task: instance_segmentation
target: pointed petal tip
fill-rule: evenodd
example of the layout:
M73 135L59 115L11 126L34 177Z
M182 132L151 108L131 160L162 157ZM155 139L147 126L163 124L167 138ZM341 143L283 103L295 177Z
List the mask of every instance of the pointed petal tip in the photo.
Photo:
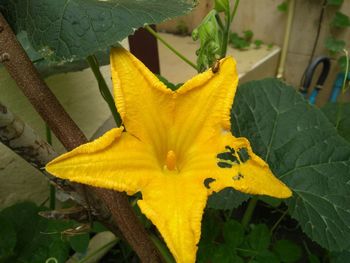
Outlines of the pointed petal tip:
M235 69L237 62L236 64L236 60L231 56L227 56L229 57L226 57L221 60L223 64L224 63L226 63L229 65L227 66L234 67Z
M116 140L120 137L125 127L121 126L121 127L112 129L108 131L103 135L95 140L79 146L71 151L65 153L52 160L45 165L45 170L51 174L62 179L70 179L63 174L62 174L57 171L60 167L60 163L65 160L73 157L79 154L84 153L88 154L91 153L103 150L113 143Z
M271 186L271 191L268 190L265 194L269 196L281 199L286 199L291 197L292 196L292 192L290 188L283 183L283 182L276 178L278 185L274 186Z
M194 263L196 260L196 255L201 232L201 222L207 199L207 189L197 185L197 180L189 181L180 176L178 177L172 177L162 178L162 180L154 180L142 193L143 199L138 200L138 204L143 214L153 222L161 234L177 263Z
M291 197L292 195L293 194L291 189L285 185L284 185L283 189L282 189L280 198L282 199L286 199Z

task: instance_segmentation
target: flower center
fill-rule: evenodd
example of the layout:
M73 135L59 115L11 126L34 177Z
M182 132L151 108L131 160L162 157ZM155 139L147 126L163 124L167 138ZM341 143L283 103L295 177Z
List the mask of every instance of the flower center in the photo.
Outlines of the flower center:
M167 153L166 160L166 168L171 171L176 170L176 156L174 151L173 150L169 150Z

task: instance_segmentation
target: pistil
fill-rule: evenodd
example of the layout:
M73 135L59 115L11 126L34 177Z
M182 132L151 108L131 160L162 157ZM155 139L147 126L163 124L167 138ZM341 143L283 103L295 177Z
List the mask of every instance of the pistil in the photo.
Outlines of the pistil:
M171 171L176 170L176 156L174 151L170 150L167 152L166 161L166 168Z

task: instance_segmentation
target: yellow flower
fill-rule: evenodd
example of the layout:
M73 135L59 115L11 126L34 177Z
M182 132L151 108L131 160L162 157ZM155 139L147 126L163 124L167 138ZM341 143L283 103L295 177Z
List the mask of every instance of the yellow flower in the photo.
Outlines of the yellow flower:
M114 128L96 140L81 146L55 159L46 166L47 171L58 177L89 185L127 192L130 196L141 191L142 199L137 202L141 210L157 227L178 263L195 263L197 247L200 237L202 215L209 195L228 187L247 193L273 196L280 198L288 198L292 193L284 184L274 177L267 164L260 158L254 154L247 139L232 136L230 130L230 110L236 90L238 79L234 60L230 57L221 60L219 70L216 74L209 70L196 76L187 82L176 91L171 91L137 59L127 51L119 48L111 50L111 67L116 104L125 128Z

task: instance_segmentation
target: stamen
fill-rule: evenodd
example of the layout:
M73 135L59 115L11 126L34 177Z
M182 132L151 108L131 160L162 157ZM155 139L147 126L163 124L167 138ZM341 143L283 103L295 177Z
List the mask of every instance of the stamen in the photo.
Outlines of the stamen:
M167 152L166 161L166 166L168 170L175 170L176 168L176 156L174 151L171 150Z

